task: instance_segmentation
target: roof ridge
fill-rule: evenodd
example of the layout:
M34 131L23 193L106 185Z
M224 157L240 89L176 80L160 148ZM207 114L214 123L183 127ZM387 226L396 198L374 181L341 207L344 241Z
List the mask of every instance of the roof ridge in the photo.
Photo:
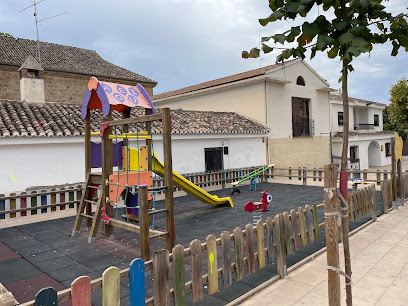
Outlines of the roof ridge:
M152 98L153 101L174 96L206 89L213 87L231 83L238 81L252 78L258 76L263 75L269 70L283 65L298 60L294 59L281 63L277 63L263 67L245 71L242 72L203 82L189 86L162 93L155 95Z

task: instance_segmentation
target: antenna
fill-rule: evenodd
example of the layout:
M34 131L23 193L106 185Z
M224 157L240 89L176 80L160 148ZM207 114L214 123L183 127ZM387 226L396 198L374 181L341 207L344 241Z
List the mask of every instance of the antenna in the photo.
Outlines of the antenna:
M259 30L259 49L261 50L261 33ZM261 69L262 63L261 52L260 51L259 57L259 61L260 67Z
M39 64L41 65L40 45L39 37L38 24L46 20L50 19L63 15L67 14L70 12L66 12L62 13L49 17L39 20L38 21L37 14L37 5L45 0L41 0L36 2L36 0L33 0L33 4L24 8L18 12L22 12L29 8L34 7L35 26L36 30L37 44L37 52Z

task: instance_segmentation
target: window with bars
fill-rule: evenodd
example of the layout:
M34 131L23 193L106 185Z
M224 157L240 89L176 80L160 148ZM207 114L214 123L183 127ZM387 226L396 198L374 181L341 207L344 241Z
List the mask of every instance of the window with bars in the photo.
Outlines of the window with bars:
M338 124L339 126L343 126L344 122L344 119L343 112L338 112Z
M391 143L385 143L385 153L386 157L387 157L391 156Z

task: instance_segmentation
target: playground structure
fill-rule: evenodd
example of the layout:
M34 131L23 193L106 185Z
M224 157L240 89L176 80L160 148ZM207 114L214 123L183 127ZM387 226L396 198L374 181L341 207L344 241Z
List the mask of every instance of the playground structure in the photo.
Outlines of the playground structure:
M155 238L166 240L167 249L171 252L175 239L175 231L173 197L173 186L176 186L205 203L216 205L221 204L227 204L233 207L230 197L220 198L211 195L172 170L171 129L171 117L169 108L163 108L157 114L147 93L141 85L131 86L98 81L95 77L91 77L82 105L81 112L85 128L85 186L78 209L72 235L73 238L80 230L82 218L86 218L86 227L89 231L88 244L96 240L99 224L102 220L104 237L114 238L114 227L119 227L133 232L140 233L142 258L147 261L150 257L150 239ZM164 164L160 161L153 151L152 124L156 121L161 121L162 129ZM91 114L92 110L102 110L103 116L100 125L100 132L91 133ZM163 231L150 229L148 225L154 225L154 215L158 213L166 213L166 225ZM155 194L163 190L165 194L165 208L159 210L155 209ZM145 108L145 115L131 118L131 109L136 106ZM117 220L118 211L123 207L127 221ZM156 174L164 178L164 186L156 187ZM112 120L112 111L123 113L123 119ZM91 136L101 136L101 144L91 143ZM136 139L138 148L129 148L129 139ZM136 125L136 133L129 133L130 125ZM93 172L92 168L101 168L102 172ZM96 207L94 217L92 213L92 207L93 203ZM130 220L138 221L139 225L129 223ZM123 129L119 135L118 127ZM141 140L146 145L140 146Z
M237 181L231 183L233 190L231 193L232 196L235 192L240 192L238 188L236 188L237 186L238 185L248 180L250 180L249 190L252 190L252 183L254 183L254 189L256 192L257 186L258 183L259 185L259 189L261 189L261 181L258 175L270 169L275 167L275 164L269 164L269 165L261 167L243 176Z
M263 191L261 197L261 201L259 202L252 202L250 201L245 204L244 209L247 213L248 212L252 213L253 219L253 225L256 225L258 221L262 220L262 212L266 212L268 211L267 207L270 203L272 200L272 195L270 195L267 191Z

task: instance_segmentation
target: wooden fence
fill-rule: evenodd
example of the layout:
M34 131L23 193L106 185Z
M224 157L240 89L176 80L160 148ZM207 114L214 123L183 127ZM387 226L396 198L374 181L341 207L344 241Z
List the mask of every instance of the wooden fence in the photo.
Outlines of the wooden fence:
M89 305L91 291L102 288L102 305L119 305L119 282L123 279L129 279L130 289L130 305L169 305L172 299L175 305L186 305L186 292L192 291L192 303L200 301L203 297L203 286L207 285L209 295L213 294L231 285L232 283L265 268L267 264L276 263L278 274L283 278L286 274L286 256L321 239L321 230L326 225L318 220L323 218L323 212L317 212L324 208L324 204L313 204L269 217L264 224L262 219L254 226L248 223L244 229L238 227L231 233L227 231L222 232L219 238L210 234L204 243L196 239L191 242L189 248L185 248L181 245L176 245L173 249L171 254L166 250L159 250L153 253L153 259L145 262L140 259L133 260L128 269L120 270L114 267L108 268L101 277L92 281L86 277L75 280L71 287L57 293L52 289L46 288L41 290L37 295L38 300L49 293L60 302L71 300L72 305ZM375 185L373 184L349 193L349 221L354 221L368 214L376 218L376 198ZM145 299L145 275L146 271L152 271L153 285L153 296ZM190 261L191 271L191 279L187 280L185 270L185 261L188 257ZM75 287L87 287L79 291ZM22 305L34 305L34 301ZM203 269L203 263L207 264L207 269ZM79 286L77 282L84 285Z
M73 209L80 200L83 185L78 185L44 190L39 190L27 192L13 193L7 196L0 194L0 220L8 218L23 217L30 215L37 215L39 208L41 213L54 212L58 210L63 210L67 207ZM227 185L237 180L241 177L260 167L246 167L248 168L232 169L212 172L188 173L182 175L200 188L217 186L221 189L228 187ZM279 168L269 169L260 175L261 181L263 182L276 177L285 177L289 180L295 180L302 181L303 185L307 185L308 180L318 181L320 182L324 179L323 174L323 169L315 168L310 169L305 167L293 168ZM374 182L378 185L388 180L391 175L391 171L349 170L349 177L360 177L366 182ZM159 187L164 185L162 178L157 177L157 186ZM174 190L179 191L179 187ZM156 194L161 194L161 191Z
M0 195L0 220L8 218L25 217L31 215L36 215L40 212L41 213L54 212L58 210L62 210L75 208L76 204L80 202L83 189L83 185L78 185L74 186L68 186L59 188L55 188L47 190L42 189L42 190L17 193L13 193L8 196Z

